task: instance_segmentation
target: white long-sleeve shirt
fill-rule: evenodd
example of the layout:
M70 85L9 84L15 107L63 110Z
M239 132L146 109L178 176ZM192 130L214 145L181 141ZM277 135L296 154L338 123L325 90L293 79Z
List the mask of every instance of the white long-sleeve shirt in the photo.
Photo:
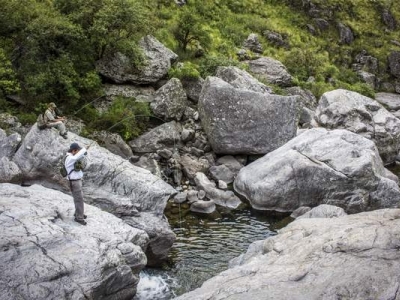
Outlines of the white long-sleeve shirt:
M73 154L68 152L65 161L65 167L67 171L68 177L67 175L68 180L77 180L82 178L83 177L83 173L81 170L77 171L73 171L75 162L83 158L83 157L87 151L86 148L82 147L81 151L80 149L74 156Z

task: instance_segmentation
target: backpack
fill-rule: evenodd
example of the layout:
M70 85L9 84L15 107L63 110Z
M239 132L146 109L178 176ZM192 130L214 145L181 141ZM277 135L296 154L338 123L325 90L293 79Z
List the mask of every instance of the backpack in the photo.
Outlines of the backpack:
M66 168L65 167L65 163L67 156L67 154L61 162L60 161L60 166L59 171L62 177L66 177L70 175L74 169L73 169L68 173Z
M78 171L82 170L86 167L87 163L86 157L84 157L80 160L76 161L74 164L74 169L72 169L68 174L66 167L65 169L65 165L66 159L68 155L66 155L60 164L60 166L59 171L62 177L66 177L70 175L73 171Z
M41 115L40 113L37 119L37 126L39 130L42 130L47 128L47 127L44 115L42 112Z

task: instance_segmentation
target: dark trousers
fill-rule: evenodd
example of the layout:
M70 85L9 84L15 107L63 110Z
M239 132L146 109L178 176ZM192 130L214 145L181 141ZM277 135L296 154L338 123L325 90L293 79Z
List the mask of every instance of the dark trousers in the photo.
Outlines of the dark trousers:
M74 215L77 220L84 220L84 205L82 187L82 180L71 180L70 182L70 186L75 206L75 213Z

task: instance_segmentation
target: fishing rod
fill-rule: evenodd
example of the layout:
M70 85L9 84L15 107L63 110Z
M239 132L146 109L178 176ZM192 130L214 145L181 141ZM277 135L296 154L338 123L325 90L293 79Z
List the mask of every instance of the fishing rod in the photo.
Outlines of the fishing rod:
M72 116L74 116L83 109L94 102L106 96L106 94L104 94L96 98L88 103L87 103L84 105L78 110L73 113Z

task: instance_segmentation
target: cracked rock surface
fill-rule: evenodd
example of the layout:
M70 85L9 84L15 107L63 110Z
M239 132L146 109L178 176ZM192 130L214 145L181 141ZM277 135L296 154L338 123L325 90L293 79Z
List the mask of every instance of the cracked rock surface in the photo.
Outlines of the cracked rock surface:
M394 162L400 148L400 120L384 108L379 102L355 92L340 89L324 93L321 98L317 107L315 116L318 123L323 127L331 129L345 129L354 132L374 141L385 164L389 164Z
M180 300L210 300L240 300L244 299L259 300L271 299L278 300L294 299L298 300L319 299L400 299L399 283L400 279L400 209L383 209L335 218L299 219L280 230L278 235L254 243L249 246L249 255L245 255L239 265L225 271L205 282L200 288L176 298Z
M399 207L400 201L400 191L396 182L392 180L393 174L384 167L375 144L370 140L346 130L335 130L329 131L322 128L308 130L290 141L281 147L241 169L234 183L234 188L237 193L248 199L252 207L261 210L274 210L286 212L290 212L302 206L314 207L320 204L328 204L342 207L347 213L351 213L382 208L392 208Z
M149 237L144 231L130 227L121 220L112 215L90 205L85 205L85 212L88 216L86 227L73 221L74 206L72 197L57 191L37 185L26 187L4 183L0 185L0 300L19 299L132 299L135 293L140 271L146 264L146 257L144 251L149 241Z

